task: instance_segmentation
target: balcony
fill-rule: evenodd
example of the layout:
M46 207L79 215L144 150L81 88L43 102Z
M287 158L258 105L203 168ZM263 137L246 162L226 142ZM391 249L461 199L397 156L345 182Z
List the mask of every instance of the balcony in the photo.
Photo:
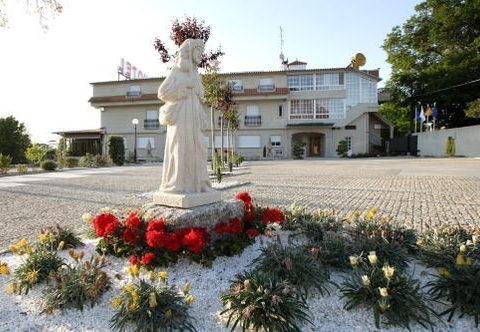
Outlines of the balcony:
M260 92L270 92L275 91L275 85L273 84L259 84L257 88L257 91Z
M261 126L261 117L260 115L256 116L250 116L246 115L245 117L244 124L245 127L257 127Z
M157 119L145 119L144 122L144 129L153 130L158 129L159 127L159 120Z

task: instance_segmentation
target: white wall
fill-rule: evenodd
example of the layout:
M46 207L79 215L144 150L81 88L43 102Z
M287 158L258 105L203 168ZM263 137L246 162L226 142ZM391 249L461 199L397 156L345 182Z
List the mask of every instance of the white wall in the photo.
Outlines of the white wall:
M424 156L444 156L445 154L446 143L449 136L455 139L455 156L480 157L480 125L476 126L472 126L459 128L445 129L436 131L417 133L418 139L418 145L419 155Z

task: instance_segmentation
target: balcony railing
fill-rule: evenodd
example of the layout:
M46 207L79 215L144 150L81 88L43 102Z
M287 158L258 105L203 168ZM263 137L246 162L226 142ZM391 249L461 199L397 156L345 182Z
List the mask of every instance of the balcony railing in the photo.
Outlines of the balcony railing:
M275 85L273 84L261 84L257 86L257 91L261 92L262 91L268 92L276 90L275 89Z
M157 119L145 119L144 122L144 129L158 129L159 127L159 120Z
M260 115L256 116L250 116L246 115L245 118L244 125L247 127L256 127L261 126L261 117Z

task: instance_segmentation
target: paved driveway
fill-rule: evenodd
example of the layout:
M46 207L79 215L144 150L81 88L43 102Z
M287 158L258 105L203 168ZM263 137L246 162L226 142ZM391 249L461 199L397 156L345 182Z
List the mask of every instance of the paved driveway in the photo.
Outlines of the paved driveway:
M232 199L237 192L247 190L260 205L289 205L295 203L307 206L311 209L333 208L343 215L356 210L364 211L374 206L382 213L396 216L395 221L412 225L420 230L440 224L457 223L464 225L480 225L480 159L460 158L445 159L401 158L366 158L362 159L322 159L246 162L230 176L225 176L222 182L230 186L221 190L224 199ZM121 209L129 207L138 207L151 200L150 196L161 184L161 164L148 165L115 167L110 168L65 170L49 173L0 177L0 250L23 237L33 238L43 227L58 223L83 231L86 227L80 216L85 212L95 213L104 206Z

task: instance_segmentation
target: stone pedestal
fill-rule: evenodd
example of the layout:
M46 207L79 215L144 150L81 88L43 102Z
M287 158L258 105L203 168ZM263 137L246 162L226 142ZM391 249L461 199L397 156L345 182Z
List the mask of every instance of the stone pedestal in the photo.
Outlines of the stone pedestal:
M191 208L221 201L221 192L215 190L211 190L213 191L199 193L185 194L175 194L160 192L154 195L153 202L154 204L167 206L170 207L187 208Z
M143 213L146 220L157 219L163 219L168 226L174 229L186 227L205 227L211 232L216 223L223 221L227 221L231 218L236 217L243 218L244 211L243 208L243 201L239 200L222 200L217 202L209 204L193 207L195 208L180 208L157 205L156 203L149 203L142 206L141 213Z

